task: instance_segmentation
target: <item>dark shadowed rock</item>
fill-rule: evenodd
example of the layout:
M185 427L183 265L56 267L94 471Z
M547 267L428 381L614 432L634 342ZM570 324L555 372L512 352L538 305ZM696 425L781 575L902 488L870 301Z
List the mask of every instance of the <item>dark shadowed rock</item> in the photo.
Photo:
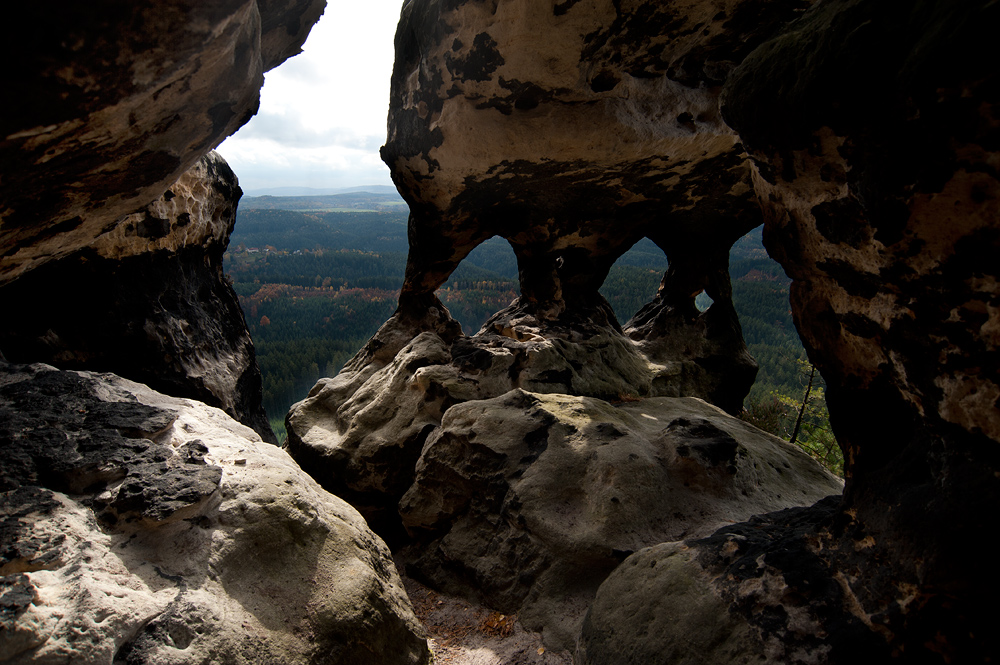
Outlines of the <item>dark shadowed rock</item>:
M796 508L751 518L748 522L725 527L705 539L662 544L642 550L625 561L602 586L584 622L577 659L582 665L624 665L680 663L848 663L862 661L887 662L897 657L907 663L906 654L893 651L884 638L888 615L866 613L854 589L862 570L870 561L874 543L861 527L839 512L839 499L832 497L807 508ZM962 618L943 613L934 617L935 630L947 630L951 625L970 625ZM901 616L911 611L909 605L920 602L917 595L889 610ZM915 591L914 580L896 579L900 588ZM846 537L841 544L832 532Z
M977 546L1000 501L1000 337L1000 292L997 273L1000 140L1000 83L990 50L1000 11L995 3L849 1L821 3L751 55L730 75L724 97L724 116L739 131L754 159L756 189L765 212L765 244L792 279L792 312L810 358L826 377L831 420L845 454L847 483L843 501L767 515L722 529L706 539L645 549L623 564L598 593L581 637L581 661L588 664L681 662L663 657L679 648L699 655L698 662L732 662L737 654L747 662L848 663L891 660L910 663L989 662L1000 650L990 609L1000 591L1000 579L991 549ZM661 594L690 582L707 610L693 627L678 604Z
M237 179L224 160L214 151L202 159L155 201L136 213L127 216L85 250L49 263L0 288L0 308L16 313L0 331L0 345L11 362L47 362L63 368L114 372L173 395L197 399L220 408L257 431L265 440L276 442L263 409L261 379L253 347L236 294L224 276L222 260L232 229L241 192Z
M1000 119L1000 79L991 59L992 27L1000 23L1000 7L990 2L885 3L856 0L822 4L752 54L727 82L724 112L754 154L756 187L766 215L765 244L792 278L792 313L811 359L826 377L831 420L845 454L848 481L841 513L800 540L825 543L819 557L844 592L839 600L795 601L832 635L839 615L856 615L886 652L914 661L980 662L1000 648L981 611L1000 591L1000 578L991 557L980 548L963 545L977 541L1000 500L1000 297L997 255L1000 250ZM831 638L830 662L852 662L847 638ZM795 588L785 562L775 557L774 568ZM836 606L827 619L819 607L825 601Z
M644 549L626 559L601 586L583 624L575 661L583 665L609 664L624 665L725 665L775 662L766 657L759 639L743 621L730 615L729 602L713 589L713 576L698 566L693 552L682 543L665 543Z
M3 50L6 59L19 62L6 79L6 96L19 102L8 105L0 121L0 161L5 167L0 189L0 284L49 260L75 252L115 225L117 220L154 200L205 154L249 120L257 109L264 72L296 53L325 5L324 0L228 0L210 3L174 1L62 6L26 5L5 26Z

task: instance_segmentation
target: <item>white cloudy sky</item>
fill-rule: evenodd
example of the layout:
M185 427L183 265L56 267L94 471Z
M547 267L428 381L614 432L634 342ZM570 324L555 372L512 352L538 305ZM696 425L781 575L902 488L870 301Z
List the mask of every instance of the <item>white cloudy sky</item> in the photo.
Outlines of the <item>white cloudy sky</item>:
M265 75L259 113L238 132L217 148L235 171L245 192L278 187L329 188L376 184L392 185L388 170L380 160L377 149L385 142L390 78L393 60L393 38L402 0L331 0L319 22L314 26L302 52Z

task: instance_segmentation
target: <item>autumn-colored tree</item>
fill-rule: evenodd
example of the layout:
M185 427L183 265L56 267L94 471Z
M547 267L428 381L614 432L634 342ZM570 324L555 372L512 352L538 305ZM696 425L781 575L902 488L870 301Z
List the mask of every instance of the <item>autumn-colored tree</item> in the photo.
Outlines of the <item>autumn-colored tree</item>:
M262 315L260 322L260 326L264 327L270 325L270 320L265 314L263 317Z

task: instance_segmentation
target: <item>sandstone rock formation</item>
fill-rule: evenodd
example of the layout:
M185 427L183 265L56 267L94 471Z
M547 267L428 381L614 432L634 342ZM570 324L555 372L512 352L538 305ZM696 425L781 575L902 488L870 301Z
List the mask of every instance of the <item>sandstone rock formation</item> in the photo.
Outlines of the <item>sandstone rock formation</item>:
M523 626L540 631L549 646L572 650L579 632L579 623L600 582L629 554L652 544L709 534L721 525L786 506L808 504L842 489L841 483L800 450L694 398L653 398L614 406L602 400L564 395L542 395L516 390L496 399L466 402L450 408L428 440L417 463L415 481L399 504L403 523L415 542L400 552L411 573L442 589L460 591L510 614L516 611Z
M140 211L125 217L88 247L65 258L47 263L0 288L0 310L13 313L0 332L0 345L11 362L47 362L63 368L113 372L172 395L193 398L219 408L257 431L265 440L277 443L261 404L261 380L252 343L235 293L224 277L222 260L233 226L241 192L236 177L221 156L213 152L202 158L159 198Z
M983 540L1000 498L997 264L1000 118L992 44L999 8L992 2L837 0L809 0L560 1L409 0L400 23L385 159L411 208L409 261L399 311L338 377L323 381L289 417L294 455L410 546L414 568L457 588L483 581L477 560L495 529L515 535L489 555L515 562L480 592L540 614L548 598L532 584L581 553L602 577L627 556L598 591L580 633L579 661L594 665L694 660L844 663L893 657L912 662L982 662L1000 652L989 608L1000 593L1000 579ZM384 549L352 510L305 479L282 453L214 411L110 377L5 365L2 474L0 657L16 662L40 658L142 662L237 661L421 662L427 656ZM9 27L10 104L0 120L0 282L26 278L43 263L76 253L163 194L135 223L136 236L160 233L167 188L254 111L262 72L297 50L323 2L243 0L195 4L170 1L60 8L32 4ZM639 468L643 455L611 465L621 438L665 463L646 470L695 480L684 506L744 488L749 459L728 464L733 444L713 432L711 446L691 443L697 422L652 437L607 399L697 395L733 412L753 375L731 306L725 260L730 243L764 218L768 248L794 280L792 306L805 346L826 377L833 424L847 454L845 497L758 516L707 535L720 512L708 512L699 527L647 524L648 534L603 532L615 477L588 486L590 529L569 529L552 517L546 542L520 533L543 513L522 498L560 489L542 469L559 461L586 478L604 468ZM522 298L467 339L432 294L471 249L493 234L507 238L518 256ZM672 265L652 303L621 328L596 291L616 257L642 236L659 244ZM501 437L480 449L477 422L512 434L556 411L545 438ZM537 400L519 420L504 420L504 400ZM602 414L577 427L567 404ZM692 299L704 289L715 303L699 315ZM547 626L561 645L574 628ZM133 246L124 226L109 246ZM738 514L779 507L764 500ZM440 571L452 563L465 569L445 579ZM574 459L574 445L595 457Z
M808 3L785 2L625 3L441 2L426 0L405 3L398 30L388 140L381 153L410 209L410 253L400 306L404 314L423 312L433 301L432 293L475 246L493 235L507 238L517 256L522 290L516 310L543 328L589 317L613 335L618 329L597 291L615 260L644 235L660 245L672 263L656 301L627 332L657 362L679 365L671 381L673 391L704 397L731 411L738 410L756 369L746 351L732 306L727 267L728 247L762 220L751 187L749 165L738 138L719 116L718 95L727 72L778 25ZM705 290L716 302L707 322L697 316L693 297Z
M708 533L722 522L817 500L840 489L809 460L739 425L708 405L667 398L700 396L731 412L738 411L756 372L732 305L727 252L734 241L762 221L744 148L718 112L721 84L738 61L804 5L797 3L708 3L679 7L657 3L406 2L397 34L388 142L381 152L410 208L410 253L398 311L336 378L322 380L287 416L289 452L329 490L349 500L390 543L401 546L410 570L437 586L470 593L544 631L551 646L572 647L584 612L601 580L630 552L661 541ZM508 239L518 259L522 296L467 338L433 294L474 246L496 234ZM662 247L671 263L656 297L623 329L598 291L613 262L643 236ZM640 398L651 423L607 402ZM621 524L608 525L609 514L611 497L621 503ZM715 303L700 314L693 299L705 290Z
M175 395L194 395L218 404L270 435L262 413L253 352L234 295L221 277L221 260L240 193L234 175L217 156L202 157L255 112L262 73L297 51L325 2L244 0L205 4L173 2L22 7L3 44L19 64L7 78L12 103L0 122L0 281L7 313L2 327L6 354L32 356L83 367L115 368L162 385L174 398L110 374L62 371L46 365L10 365L0 358L0 660L11 662L426 663L430 653L385 546L350 506L320 489L282 452L216 409Z
M190 400L169 397L113 375L62 371L43 365L12 365L0 363L0 520L0 660L11 664L36 662L275 663L411 664L428 662L428 648L386 548L351 506L319 489L285 454L218 410Z
M597 663L634 663L692 665L720 665L777 662L788 662L774 654L764 654L760 641L751 628L730 613L730 600L722 598L713 585L715 576L700 568L690 547L678 542L669 542L644 549L624 561L601 586L584 622L576 662L582 665ZM816 625L804 624L803 630L815 629Z
M397 33L388 140L381 153L410 209L408 266L397 313L334 381L322 381L289 416L289 451L327 487L348 498L378 524L395 521L396 503L413 480L413 466L425 439L449 406L465 400L494 398L512 389L617 399L626 396L697 396L737 413L756 372L733 308L727 267L729 246L761 220L750 181L750 167L739 140L718 114L718 95L728 70L801 5L785 2L679 7L657 3L564 3L549 7L530 2L489 3L418 1L405 3ZM433 293L473 248L495 234L508 239L517 255L522 296L467 339ZM663 248L671 262L658 294L623 330L598 290L613 262L644 235ZM698 313L693 300L703 290L715 300L708 312ZM636 46L624 59L620 45Z
M392 515L401 489L408 536L432 547L412 550L411 562L440 584L469 585L506 603L535 579L539 547L505 555L526 577L499 589L471 562L488 550L466 510L502 533L527 519L524 506L478 472L517 486L541 458L519 449L508 457L474 443L470 424L483 399L496 409L507 386L553 401L563 393L607 399L614 386L630 382L639 396L696 394L733 411L751 375L731 306L724 259L732 241L759 221L756 202L763 206L766 245L793 279L792 310L811 359L827 378L831 417L847 457L847 494L806 508L766 514L693 541L668 540L631 555L598 593L581 635L580 662L853 662L863 656L925 662L980 662L999 650L984 609L1000 590L987 550L971 547L1000 500L997 275L1000 122L991 32L999 22L995 3L837 1L803 2L443 2L411 0L400 21L385 160L411 209L409 262L398 312L339 377L322 382L289 417L294 455L381 518ZM469 339L456 330L433 293L475 245L496 234L509 240L518 258L522 297ZM613 260L643 235L663 248L672 264L654 301L621 330L596 292ZM506 444L531 448L520 427L506 421L489 429L515 434ZM703 289L716 303L700 316L691 301ZM693 607L704 629L677 615Z
M449 345L438 332L422 332L400 349L398 319L388 323L367 348L398 351L368 358L363 352L335 378L322 380L288 415L288 451L327 489L355 505L378 533L397 548L410 573L438 588L468 595L506 613L517 613L525 627L542 631L549 647L572 650L583 614L601 581L630 553L664 541L706 535L722 524L785 507L811 504L843 487L802 452L697 399L663 397L613 403L598 398L571 396L574 388L591 385L622 369L631 357L607 343L603 356L580 357L575 374L552 360L565 360L566 350L550 338L485 347L476 338L456 337ZM516 388L519 375L536 393ZM542 379L564 371L574 379Z
M244 124L256 111L264 73L297 52L325 6L325 0L227 0L209 3L147 1L60 6L57 11L45 4L26 4L8 24L3 47L9 62L17 62L6 79L7 104L0 120L0 161L4 166L0 194L0 284L50 259L67 255L87 245L122 218L157 198L201 157Z
M517 388L542 393L584 394L614 399L652 391L660 375L669 375L666 368L648 362L625 337L609 328L592 325L575 329L563 325L564 337L557 337L549 325L546 338L537 326L528 326L523 315L517 322L518 335L493 333L488 329L504 317L501 313L477 337L464 337L450 316L438 332L425 330L409 340L411 329L398 314L383 327L368 346L333 379L321 379L303 402L295 405L287 417L288 451L328 489L356 505L382 536L391 539L399 532L398 502L414 480L415 465L429 434L438 427L447 408L465 401L495 398Z
M707 662L731 662L729 646L712 635L726 626L746 661L847 663L895 658L908 662L985 662L1000 650L988 609L1000 591L1000 579L990 553L974 546L1000 501L998 326L997 252L1000 248L998 80L988 52L1000 12L993 3L887 3L860 1L822 3L746 59L726 83L724 113L755 157L755 185L766 212L765 243L792 278L792 311L811 359L827 378L831 418L847 460L848 480L843 502L763 516L722 530L707 539L642 552L624 564L599 593L583 634L584 663L660 663L668 645L683 642ZM674 601L654 601L656 593L708 580L713 587L699 596L730 611L699 633L689 630Z

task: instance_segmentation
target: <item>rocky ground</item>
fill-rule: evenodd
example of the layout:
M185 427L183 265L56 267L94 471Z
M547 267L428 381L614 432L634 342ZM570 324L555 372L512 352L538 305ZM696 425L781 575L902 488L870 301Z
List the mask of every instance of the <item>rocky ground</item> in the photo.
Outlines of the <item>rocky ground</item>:
M543 645L539 634L526 631L518 624L516 615L505 615L460 598L431 590L415 580L404 576L403 582L417 615L429 632L429 641L436 665L572 665L572 656L568 653L547 650Z

